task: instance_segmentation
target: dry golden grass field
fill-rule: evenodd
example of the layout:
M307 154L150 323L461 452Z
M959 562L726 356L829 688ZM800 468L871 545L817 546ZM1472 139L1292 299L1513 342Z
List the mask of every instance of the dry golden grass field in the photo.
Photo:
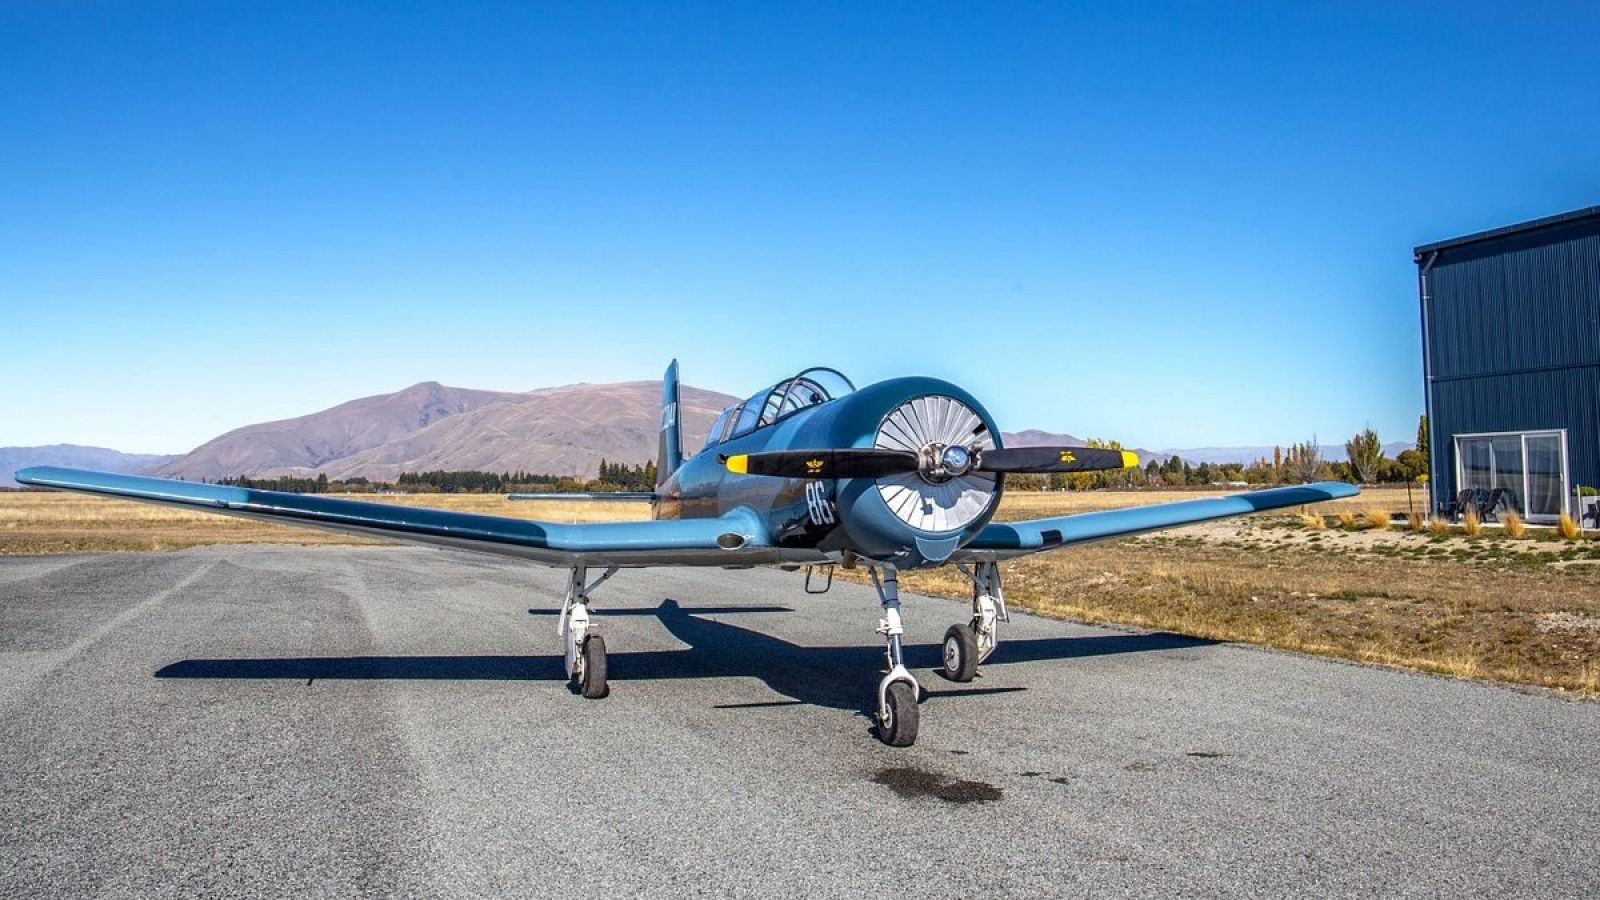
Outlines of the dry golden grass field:
M1358 498L1070 549L1021 560L1005 567L1009 600L1016 606L1091 622L1117 623L1448 674L1600 694L1600 540L1563 540L1550 529L1530 528L1521 539L1489 527L1478 537L1407 530L1405 489L1368 489ZM0 492L0 555L173 549L217 543L363 543L343 535L73 494ZM647 503L509 501L498 495L411 494L363 499L556 521L615 521L648 518ZM1032 518L1207 496L1215 491L1008 493L999 519ZM963 597L967 589L960 574L945 569L905 575L908 590ZM1389 514L1393 527L1373 528L1368 512Z

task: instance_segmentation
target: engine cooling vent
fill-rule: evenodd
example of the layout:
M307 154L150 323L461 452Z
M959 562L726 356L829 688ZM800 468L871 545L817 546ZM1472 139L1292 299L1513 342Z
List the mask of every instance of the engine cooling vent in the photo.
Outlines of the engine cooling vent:
M877 488L891 511L906 524L923 531L940 532L960 530L986 513L998 493L997 475L983 472L972 472L942 481L932 481L918 473L895 474L876 479ZM908 451L921 454L952 445L981 449L994 449L996 442L980 416L963 402L945 395L929 395L911 399L888 413L877 431L876 448Z

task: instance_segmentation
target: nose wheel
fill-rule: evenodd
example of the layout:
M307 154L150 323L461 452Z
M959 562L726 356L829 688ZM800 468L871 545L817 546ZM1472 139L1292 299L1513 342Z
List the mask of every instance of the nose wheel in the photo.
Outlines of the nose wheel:
M884 566L881 579L877 567L869 570L874 586L879 593L884 614L877 631L884 636L887 673L879 684L876 718L878 736L886 745L898 747L911 746L915 742L920 722L919 707L920 686L904 664L902 646L903 630L898 595L897 574L893 566Z
M912 745L915 741L919 726L919 708L915 688L903 681L895 681L887 687L884 710L880 714L879 731L881 740L889 746L904 747Z

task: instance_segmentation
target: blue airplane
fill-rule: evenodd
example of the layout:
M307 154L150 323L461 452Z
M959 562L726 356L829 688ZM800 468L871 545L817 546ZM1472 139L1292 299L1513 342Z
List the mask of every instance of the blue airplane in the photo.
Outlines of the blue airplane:
M905 665L897 571L952 564L972 582L971 618L947 629L939 672L952 681L969 682L997 646L999 622L1008 621L999 564L1019 556L1208 520L1353 496L1355 486L1329 481L1218 497L1018 522L992 522L1008 474L1104 471L1138 465L1134 453L1086 447L1002 448L1000 431L980 402L954 384L928 377L894 378L859 389L833 368L812 368L762 390L718 416L701 450L685 459L680 440L678 364L674 360L665 373L653 520L621 523L563 524L55 467L23 468L14 477L25 485L78 491L359 534L501 554L568 569L567 588L556 626L564 642L566 674L584 698L607 696L606 647L590 620L591 593L622 568L672 565L738 568L766 565L807 570L807 591L816 572L821 590L831 584L833 567L866 569L880 599L887 671L877 687L877 736L891 746L910 746L918 734L921 687Z

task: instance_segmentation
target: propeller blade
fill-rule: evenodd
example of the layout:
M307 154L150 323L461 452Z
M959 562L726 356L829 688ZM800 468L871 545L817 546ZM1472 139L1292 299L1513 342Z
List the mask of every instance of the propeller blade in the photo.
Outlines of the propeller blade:
M1139 466L1137 455L1127 451L1085 447L1023 447L985 450L980 452L976 470L991 472L1041 474L1117 470Z
M721 458L728 470L735 473L793 478L872 478L892 474L918 471L919 460L916 454L903 451L868 449L826 449L822 450L781 451L733 455Z

